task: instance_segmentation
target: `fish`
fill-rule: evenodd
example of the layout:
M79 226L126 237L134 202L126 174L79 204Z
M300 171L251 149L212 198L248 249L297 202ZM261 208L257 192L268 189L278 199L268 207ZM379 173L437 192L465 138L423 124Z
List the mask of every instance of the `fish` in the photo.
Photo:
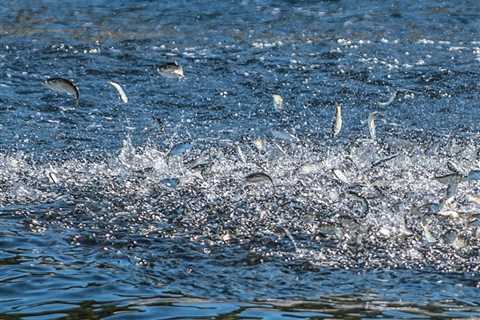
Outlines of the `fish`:
M393 103L398 93L398 92L399 91L395 90L388 100L385 102L378 102L378 106L379 105L383 107L386 107Z
M298 174L304 175L308 175L313 174L320 172L322 168L322 164L320 163L305 163L295 170Z
M260 138L256 138L258 139L255 139L254 144L257 150L260 152L265 150L266 143L264 139Z
M157 67L157 71L163 76L169 78L183 78L184 76L184 72L182 66L175 62L173 63L168 63L161 65Z
M246 183L254 184L261 183L270 182L274 191L275 191L275 188L273 180L268 174L261 172L255 172L245 176L245 178L244 178Z
M472 170L468 173L467 178L470 181L480 180L480 169L476 169L478 170Z
M240 146L241 145L237 145L236 147L237 151L239 157L242 162L243 163L245 164L247 162L244 154Z
M465 173L463 169L458 165L451 161L448 161L447 164L447 168L451 171L460 175L466 175L463 173Z
M79 95L79 90L77 86L71 81L67 79L61 78L50 78L48 79L43 81L42 84L46 87L54 91L62 93L66 93L75 97L76 103L77 106L79 103L80 96Z
M387 162L398 157L400 154L398 153L393 155L392 155L388 157L381 159L373 163L371 167L374 167L386 162Z
M376 127L375 120L378 113L379 112L371 112L368 118L368 122L369 132L371 139L374 140L376 139Z
M283 111L283 103L284 105L283 97L277 94L273 94L272 96L273 100L273 104L276 111L279 112Z
M346 184L350 183L348 179L340 169L334 169L332 170L336 178L340 181Z
M434 179L443 184L448 184L457 183L457 184L463 181L465 178L464 176L457 173L453 173L442 176L438 176L434 177Z
M284 232L289 239L292 243L296 253L297 251L298 253L299 249L295 240L292 235L288 229L284 227L280 227Z
M108 81L108 83L114 87L118 93L121 99L124 103L128 103L128 98L125 92L121 86L119 84L112 81Z
M188 143L180 143L173 146L172 147L167 154L167 158L170 157L180 156L187 152L192 148L192 144Z
M336 102L335 108L336 106L336 110L334 123L332 127L332 134L333 138L337 137L340 133L342 126L342 114L341 105L337 103Z
M180 182L181 181L177 178L165 178L160 181L160 184L164 186L172 189L176 189L176 188Z

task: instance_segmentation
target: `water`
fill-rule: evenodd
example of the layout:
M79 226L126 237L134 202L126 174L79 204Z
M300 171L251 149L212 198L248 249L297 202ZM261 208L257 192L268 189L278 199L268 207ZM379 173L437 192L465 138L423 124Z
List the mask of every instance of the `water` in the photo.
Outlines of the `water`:
M84 1L80 4L27 0L6 3L0 10L0 69L3 75L0 84L0 319L250 318L479 318L480 182L461 178L456 193L447 194L448 185L435 180L458 166L461 176L480 168L478 67L480 62L479 16L477 2L406 1L389 3L342 1L264 1L220 2ZM50 91L40 83L51 76L72 79L81 90L78 108L71 97ZM174 62L182 66L186 77L166 77L156 71L160 65ZM342 103L343 127L337 139L330 138L336 102ZM268 180L245 184L246 175L263 171L273 179L274 189ZM375 141L370 139L367 120L372 111L378 111ZM107 81L119 82L129 97L126 105ZM274 105L273 94L283 96L283 108ZM397 91L394 101L387 106L380 106Z

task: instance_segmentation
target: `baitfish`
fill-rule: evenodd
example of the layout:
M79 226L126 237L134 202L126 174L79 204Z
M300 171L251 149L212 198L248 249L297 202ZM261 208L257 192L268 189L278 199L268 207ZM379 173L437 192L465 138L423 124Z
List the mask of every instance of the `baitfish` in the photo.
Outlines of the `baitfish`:
M108 83L114 87L118 93L121 99L124 103L128 103L128 98L125 92L121 86L119 84L112 81L108 81Z
M181 65L179 65L175 62L176 63L168 63L161 65L157 68L157 70L162 76L170 78L182 78L184 77L184 73L183 69Z
M369 133L372 140L375 140L376 138L376 126L375 122L378 112L371 112L368 118L368 123Z
M256 172L249 174L244 178L246 183L250 183L253 184L269 182L271 183L272 187L274 190L275 192L275 188L273 180L270 176L265 173L261 172Z
M67 79L61 78L50 78L42 82L43 85L48 88L57 92L66 93L75 97L77 106L79 102L79 90L77 86L71 81Z
M398 93L397 89L396 91L394 91L392 95L390 97L386 102L378 102L378 106L379 105L383 107L386 107L393 103Z
M336 110L334 123L332 127L332 135L334 138L339 135L340 132L342 127L342 112L341 105L337 103L336 102L335 108L336 106Z
M165 178L161 180L160 183L162 185L169 188L174 189L177 187L180 182L181 181L177 178Z
M245 164L247 162L244 154L240 146L241 145L236 145L237 152L239 157L242 162L243 163Z
M273 94L272 96L273 102L274 107L277 112L281 112L283 110L283 106L284 102L283 97L277 94Z
M468 173L467 178L470 181L480 180L480 170L476 169L478 170L472 170Z
M457 173L452 173L442 176L438 176L434 177L434 179L441 183L446 184L458 183L462 182L465 178L464 176Z
M332 169L333 173L338 180L345 184L349 184L349 180L348 179L343 172L339 169Z
M193 147L192 144L188 143L180 143L175 145L169 150L169 151L167 154L167 158L169 157L173 157L180 156L184 154L190 150Z

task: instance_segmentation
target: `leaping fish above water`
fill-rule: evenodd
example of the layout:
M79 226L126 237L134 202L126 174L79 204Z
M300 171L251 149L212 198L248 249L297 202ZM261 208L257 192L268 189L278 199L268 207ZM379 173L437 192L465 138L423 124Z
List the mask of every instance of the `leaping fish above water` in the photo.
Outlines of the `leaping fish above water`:
M79 90L77 86L71 81L67 79L61 78L50 78L42 82L43 85L48 88L54 91L62 93L66 93L75 97L76 103L77 106L79 103Z
M378 102L378 106L379 105L383 107L386 107L393 103L398 93L398 92L399 91L395 90L388 100L385 102Z
M128 103L128 98L125 92L121 86L119 84L112 81L108 81L108 83L114 87L119 95L121 99L124 103Z
M273 94L272 96L274 107L277 112L281 112L283 109L283 104L284 102L283 97L277 94Z
M335 104L336 110L335 117L332 129L332 135L334 138L338 136L341 130L342 126L342 112L341 105L337 103Z
M369 133L372 140L375 140L376 138L376 124L375 122L378 112L374 111L376 112L371 112L369 116L368 121Z
M182 78L184 77L184 73L183 69L181 65L179 65L175 62L176 63L168 63L161 65L157 68L157 70L162 76L170 78Z
M255 172L250 174L249 174L244 178L246 183L254 184L261 183L270 182L275 193L275 188L273 180L270 176L265 173L261 172Z

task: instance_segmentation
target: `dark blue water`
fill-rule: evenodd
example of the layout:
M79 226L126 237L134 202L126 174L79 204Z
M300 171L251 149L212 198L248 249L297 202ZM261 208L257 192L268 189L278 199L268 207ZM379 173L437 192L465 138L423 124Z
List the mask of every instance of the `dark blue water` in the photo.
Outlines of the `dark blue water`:
M310 1L113 1L91 0L78 3L27 0L6 2L0 9L0 256L0 319L198 319L399 318L480 318L480 184L477 171L480 167L480 37L480 5L475 1L444 2ZM50 76L73 80L81 92L78 107L69 95L51 91L41 83ZM157 71L162 64L175 62L183 68L185 77L167 76ZM343 124L339 137L331 138L336 103L342 104ZM261 170L274 180L247 184L245 176ZM121 84L129 98L124 104L108 80ZM369 135L368 117L376 110L376 139ZM453 183L436 178L450 173L459 179ZM283 106L274 106L272 95L283 96Z

